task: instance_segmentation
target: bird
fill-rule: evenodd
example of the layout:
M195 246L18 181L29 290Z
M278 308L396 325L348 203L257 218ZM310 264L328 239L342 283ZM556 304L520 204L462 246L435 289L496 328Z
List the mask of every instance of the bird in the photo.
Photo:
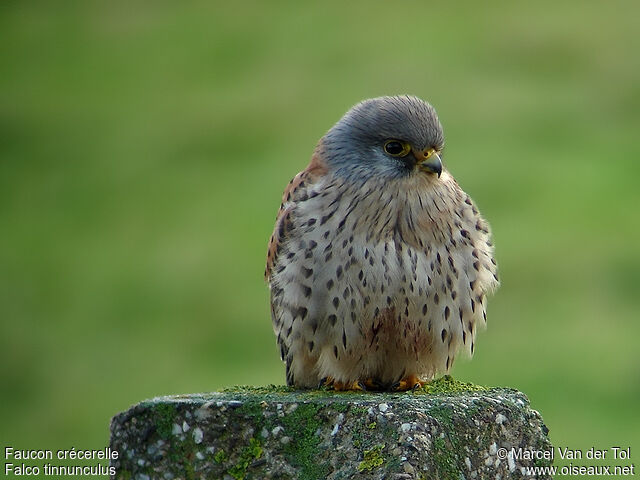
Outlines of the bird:
M499 285L493 242L489 224L443 164L444 136L442 126L432 105L415 96L401 95L367 99L353 106L317 143L308 166L294 177L284 191L267 254L265 278L269 285L272 323L282 359L286 366L286 384L303 389L408 391L420 387L440 374L449 373L459 352L473 356L478 328L486 326L486 299Z

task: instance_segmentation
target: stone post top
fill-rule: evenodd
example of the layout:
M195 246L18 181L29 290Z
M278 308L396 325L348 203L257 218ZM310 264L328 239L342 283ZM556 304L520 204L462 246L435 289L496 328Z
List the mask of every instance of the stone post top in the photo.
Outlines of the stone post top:
M531 409L527 397L519 391L506 388L487 388L456 381L446 375L414 392L336 392L328 390L298 390L282 386L250 387L232 387L219 392L163 396L141 402L113 418L111 426L111 447L119 451L120 457L114 463L118 478L145 480L153 478L221 478L227 480L250 478L330 479L349 478L384 478L403 479L452 478L525 477L527 462L521 459L500 458L498 450L524 447L542 449L549 448L548 431L537 411Z
M337 403L357 405L369 405L384 402L424 408L433 405L464 403L470 401L474 403L485 401L512 403L521 407L529 406L530 402L525 394L515 389L499 387L490 388L454 380L451 376L444 376L415 391L402 392L350 391L336 392L330 389L303 390L281 385L253 386L237 386L225 388L220 391L210 392L159 396L141 402L134 407L148 408L154 405L166 404L200 406L213 402L221 402L233 408L245 403L255 401L276 402L285 404L302 402L321 403Z

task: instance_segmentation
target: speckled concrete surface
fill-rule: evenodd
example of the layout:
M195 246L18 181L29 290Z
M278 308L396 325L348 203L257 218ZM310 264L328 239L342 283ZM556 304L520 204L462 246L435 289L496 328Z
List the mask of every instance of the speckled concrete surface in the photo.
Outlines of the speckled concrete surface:
M481 479L532 478L524 473L526 467L543 464L534 460L500 459L499 448L517 448L543 450L551 448L545 425L524 394L512 389L485 389L453 381L449 378L448 388L406 393L339 393L321 390L296 392L285 387L237 388L227 392L160 397L140 403L113 418L111 426L111 447L120 451L120 458L114 462L118 479L287 479Z

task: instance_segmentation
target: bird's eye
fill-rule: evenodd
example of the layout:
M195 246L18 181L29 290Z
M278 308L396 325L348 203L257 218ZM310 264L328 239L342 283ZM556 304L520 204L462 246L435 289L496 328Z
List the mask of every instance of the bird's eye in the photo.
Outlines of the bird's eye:
M410 151L410 147L408 143L397 140L387 140L384 144L384 151L389 154L396 157L403 157L407 155Z

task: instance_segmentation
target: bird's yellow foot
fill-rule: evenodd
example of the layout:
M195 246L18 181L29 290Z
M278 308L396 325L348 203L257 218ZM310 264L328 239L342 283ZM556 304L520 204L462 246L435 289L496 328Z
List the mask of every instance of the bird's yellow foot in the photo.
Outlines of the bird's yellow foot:
M345 382L333 381L333 387L334 391L366 391L366 387L361 381Z
M320 380L318 384L318 389L325 387L329 388L333 386L334 380L332 377L325 377L321 379Z
M405 391L410 390L414 391L422 387L422 383L416 375L409 375L392 385L391 390L394 391Z
M366 388L363 388L363 390L370 390L379 391L384 389L384 386L378 382L378 381L371 377L359 382Z
M332 377L326 377L321 380L319 384L320 388L324 387L331 388L335 391L366 391L367 389L366 385L362 381L345 382L337 381Z
M358 391L381 390L382 386L377 381L372 378L368 378L364 380L359 380L351 382L343 382L337 381L332 377L326 377L321 379L318 386L320 388L326 387L327 388L331 388L335 391Z

